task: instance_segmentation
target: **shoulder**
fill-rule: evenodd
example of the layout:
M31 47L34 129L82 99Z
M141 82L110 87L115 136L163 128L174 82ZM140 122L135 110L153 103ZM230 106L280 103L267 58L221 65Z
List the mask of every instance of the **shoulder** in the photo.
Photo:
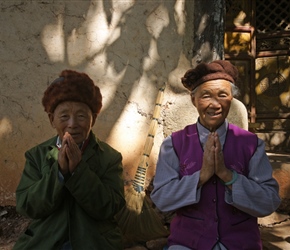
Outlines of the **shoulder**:
M247 130L241 128L235 125L231 124L229 124L229 126L227 134L227 141L231 141L232 142L232 146L235 145L241 147L250 149L253 152L251 153L255 152L259 142L259 139L257 135Z
M103 149L105 151L113 153L120 154L120 152L107 143L103 141L98 140L98 144L102 150Z
M52 147L56 145L57 136L55 136L51 138L33 147L26 151L27 152L34 153L32 152L47 150L47 149L51 149Z
M103 154L108 155L114 156L113 155L122 157L121 153L116 149L112 147L112 146L96 137L92 132L92 144L97 146Z
M189 125L188 125L182 129L174 132L173 131L172 136L174 136L184 134L189 134L196 133L197 129L196 128L196 124L191 124Z
M257 135L249 131L239 127L240 126L235 125L230 123L228 129L230 131L235 135L238 136L248 136L257 138Z

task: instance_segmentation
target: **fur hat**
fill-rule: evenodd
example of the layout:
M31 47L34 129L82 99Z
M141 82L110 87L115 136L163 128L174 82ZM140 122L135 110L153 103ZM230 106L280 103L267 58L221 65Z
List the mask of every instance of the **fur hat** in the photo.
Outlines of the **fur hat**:
M42 103L46 112L50 113L54 112L55 108L62 102L68 101L81 102L87 104L93 113L99 113L101 109L102 105L102 96L99 89L88 75L84 73L80 73L72 70L65 70L61 72L59 77L50 84L44 93L42 100Z
M237 80L238 76L238 72L237 68L228 61L222 60L217 60L210 63L200 63L200 64L196 66L196 68L188 70L185 74L181 79L181 81L185 88L186 88L191 91L192 91L197 87L203 83L212 80L222 79L227 80L235 84Z

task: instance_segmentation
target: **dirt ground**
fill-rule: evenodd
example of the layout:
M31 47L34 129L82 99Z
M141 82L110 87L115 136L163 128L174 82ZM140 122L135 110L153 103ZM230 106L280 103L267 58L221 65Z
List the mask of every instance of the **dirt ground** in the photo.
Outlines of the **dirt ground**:
M16 207L8 206L4 207L0 206L0 250L10 250L19 236L26 228L29 223L28 219L16 213L15 208Z
M277 213L273 213L273 214L265 218L259 219L260 230L261 232L264 250L290 250L290 215L281 214ZM15 207L0 207L0 250L11 250L15 242L19 236L25 229L29 223L28 219L23 217L16 213ZM138 246L130 248L130 250L153 249L149 248ZM161 248L154 250L162 250L162 246Z

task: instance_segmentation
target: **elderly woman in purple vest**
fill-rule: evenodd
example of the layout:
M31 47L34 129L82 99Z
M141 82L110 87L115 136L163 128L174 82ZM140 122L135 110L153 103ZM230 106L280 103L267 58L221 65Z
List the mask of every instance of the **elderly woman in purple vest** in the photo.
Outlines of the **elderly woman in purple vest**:
M187 126L182 130L173 133L163 141L160 151L154 181L154 188L151 194L151 199L162 212L175 211L176 215L171 222L168 244L170 250L186 250L190 249L207 250L239 250L243 249L254 250L262 249L262 245L257 221L257 217L267 216L276 210L280 203L278 182L272 177L272 168L265 152L264 142L255 135L228 122L227 117L233 97L239 92L235 84L238 76L238 71L229 61L217 60L208 64L202 63L195 68L187 71L181 80L183 85L190 91L192 103L197 109L199 116L197 123Z

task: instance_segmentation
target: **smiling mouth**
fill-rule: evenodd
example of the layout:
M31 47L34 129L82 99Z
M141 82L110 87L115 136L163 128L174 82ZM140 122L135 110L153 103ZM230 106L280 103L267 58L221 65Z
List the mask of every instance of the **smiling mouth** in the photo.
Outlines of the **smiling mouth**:
M221 114L221 112L217 113L212 112L208 112L207 115L211 116L209 117L214 117L222 115Z

